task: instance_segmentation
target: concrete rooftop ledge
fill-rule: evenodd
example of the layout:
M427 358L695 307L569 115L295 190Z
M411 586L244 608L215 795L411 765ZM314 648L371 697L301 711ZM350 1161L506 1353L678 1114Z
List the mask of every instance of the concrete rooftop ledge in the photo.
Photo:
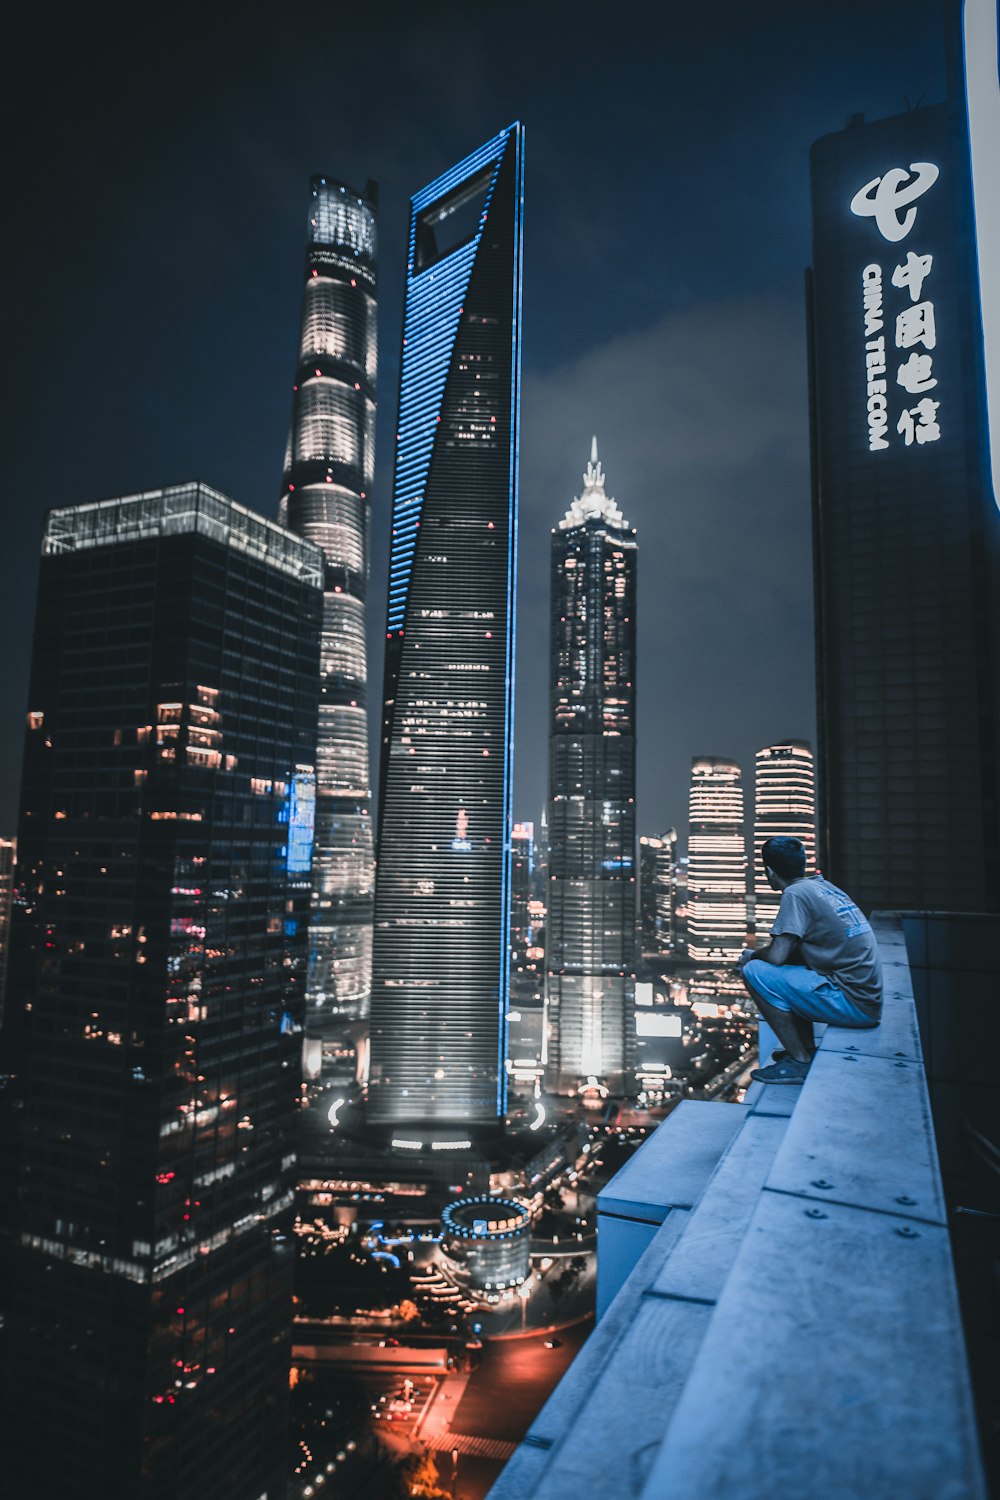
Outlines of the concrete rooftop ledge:
M754 1087L743 1105L686 1103L677 1109L599 1196L598 1242L599 1325L492 1490L490 1500L568 1500L579 1495L668 1500L767 1500L776 1495L832 1500L986 1500L949 1240L902 925L892 914L874 918L884 968L886 995L883 1024L873 1032L827 1028L804 1087Z

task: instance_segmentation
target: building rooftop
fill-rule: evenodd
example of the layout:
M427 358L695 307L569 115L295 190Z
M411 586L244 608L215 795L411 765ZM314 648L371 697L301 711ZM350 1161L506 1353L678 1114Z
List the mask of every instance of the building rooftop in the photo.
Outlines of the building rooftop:
M582 525L591 520L601 520L617 529L625 530L630 529L615 499L607 496L605 486L606 482L604 472L598 456L597 437L593 436L589 461L583 475L583 493L574 499L565 516L559 523L559 529L563 530Z
M324 572L323 555L317 547L201 482L193 482L49 511L42 546L43 556L191 532L199 533L266 562L280 570L322 587Z

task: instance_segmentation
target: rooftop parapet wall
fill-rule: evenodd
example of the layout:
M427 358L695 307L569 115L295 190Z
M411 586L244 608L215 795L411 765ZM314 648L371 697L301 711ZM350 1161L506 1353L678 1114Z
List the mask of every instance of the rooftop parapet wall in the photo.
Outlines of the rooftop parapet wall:
M42 546L43 555L66 553L115 544L194 532L204 535L321 588L323 581L323 555L317 547L199 481L49 511Z
M755 1088L738 1110L739 1126L692 1208L663 1202L661 1227L647 1235L638 1263L490 1494L492 1500L563 1500L586 1491L590 1496L658 1500L764 1500L780 1493L826 1500L984 1500L986 1496L905 941L898 916L873 918L882 956L886 993L883 1024L873 1032L828 1028L803 1089ZM677 1110L601 1195L622 1205L641 1161L662 1162L664 1186L683 1173L691 1115ZM598 1265L607 1239L599 1232Z

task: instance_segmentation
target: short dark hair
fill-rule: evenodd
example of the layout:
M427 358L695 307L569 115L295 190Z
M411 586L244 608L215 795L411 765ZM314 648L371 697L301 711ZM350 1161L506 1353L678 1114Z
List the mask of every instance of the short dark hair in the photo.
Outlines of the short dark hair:
M763 863L782 879L789 880L803 876L806 868L806 853L803 843L794 837L778 836L766 840L761 848L761 856Z

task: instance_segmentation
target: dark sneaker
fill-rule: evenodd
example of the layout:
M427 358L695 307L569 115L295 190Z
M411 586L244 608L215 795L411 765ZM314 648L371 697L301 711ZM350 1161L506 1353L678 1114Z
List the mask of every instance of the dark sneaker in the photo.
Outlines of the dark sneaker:
M751 1079L767 1084L783 1084L800 1085L804 1082L809 1070L809 1063L800 1062L786 1055L783 1059L765 1067L753 1070L750 1075Z

